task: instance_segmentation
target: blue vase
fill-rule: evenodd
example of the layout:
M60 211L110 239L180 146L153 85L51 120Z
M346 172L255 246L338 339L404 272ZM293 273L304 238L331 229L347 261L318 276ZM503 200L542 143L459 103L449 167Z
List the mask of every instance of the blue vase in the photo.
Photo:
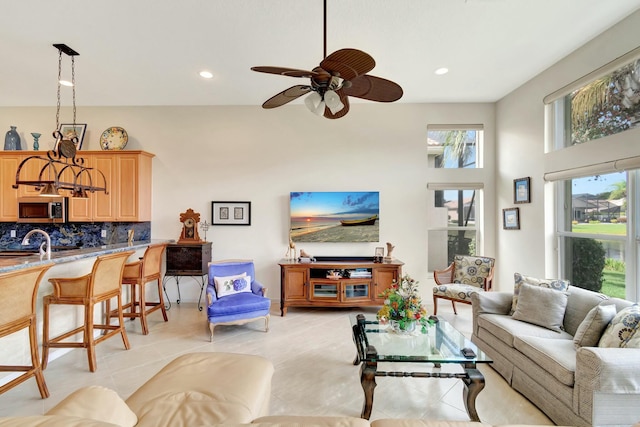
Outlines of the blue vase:
M21 144L20 137L16 130L16 126L10 126L10 130L6 133L4 146L4 150L21 150Z

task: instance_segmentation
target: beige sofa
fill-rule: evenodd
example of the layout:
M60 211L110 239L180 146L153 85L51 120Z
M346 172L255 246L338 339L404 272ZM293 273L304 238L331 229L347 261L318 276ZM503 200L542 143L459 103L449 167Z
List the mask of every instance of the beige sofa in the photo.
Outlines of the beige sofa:
M601 294L569 285L564 317L560 317L560 330L556 331L516 319L512 313L513 293L496 292L480 293L472 295L473 317L472 341L493 359L492 367L515 389L536 405L557 424L581 426L631 425L640 421L640 348L603 348L596 345L577 347L574 343L574 336L580 327L583 332L589 321L587 314L603 310L603 305L616 305L612 315L633 304L628 301L607 297ZM543 314L548 308L548 304L541 303L534 309ZM595 343L601 338L597 335Z
M130 427L134 426L175 427L222 426L235 427L299 427L303 426L336 427L491 427L487 424L455 421L401 420L378 420L371 422L360 418L350 417L303 416L268 416L271 381L274 370L272 363L264 358L257 356L228 353L191 353L179 357L171 362L124 401L114 391L98 386L85 387L73 393L44 415L0 418L0 427Z

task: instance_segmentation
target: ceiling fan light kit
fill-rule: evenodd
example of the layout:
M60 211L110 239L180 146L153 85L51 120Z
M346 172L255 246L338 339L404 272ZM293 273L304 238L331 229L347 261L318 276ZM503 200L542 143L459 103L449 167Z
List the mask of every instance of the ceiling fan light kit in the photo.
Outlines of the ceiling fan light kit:
M286 104L308 93L305 103L308 109L318 115L322 115L326 118L335 119L345 116L350 109L348 96L379 102L394 102L402 97L403 91L399 85L389 80L366 74L375 67L375 60L368 54L360 50L351 48L341 49L326 56L326 0L324 0L324 58L317 67L310 71L280 67L266 66L251 67L252 71L301 78L310 78L310 85L297 85L280 92L263 103L262 107L266 109L275 108Z

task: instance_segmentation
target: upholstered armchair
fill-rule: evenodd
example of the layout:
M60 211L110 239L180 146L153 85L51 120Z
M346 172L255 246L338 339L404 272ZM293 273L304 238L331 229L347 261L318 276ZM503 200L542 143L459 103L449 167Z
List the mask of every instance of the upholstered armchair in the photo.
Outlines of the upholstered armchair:
M495 259L486 257L456 255L453 262L445 270L434 270L434 279L437 285L433 289L434 315L437 315L437 299L443 299L450 300L455 314L457 314L455 303L458 302L467 304L471 304L471 293L489 291L492 287L492 282L494 271Z
M255 279L254 263L250 260L228 260L209 263L207 294L207 313L210 332L210 338L212 342L215 325L240 325L260 319L265 319L265 332L268 332L269 320L269 314L271 302L266 296L266 288Z

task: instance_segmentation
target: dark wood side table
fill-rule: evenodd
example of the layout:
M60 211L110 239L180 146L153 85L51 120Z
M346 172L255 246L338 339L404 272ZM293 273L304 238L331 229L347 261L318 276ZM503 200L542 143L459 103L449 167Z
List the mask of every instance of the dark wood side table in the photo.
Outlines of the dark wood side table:
M174 277L176 282L178 293L177 303L180 304L181 297L179 284L181 277L190 277L196 281L200 286L200 295L198 301L198 309L202 311L201 299L204 288L207 282L206 278L208 274L208 264L212 259L212 253L211 242L202 242L198 243L176 243L168 245L166 251L166 271L163 280L163 288L167 296L168 308L170 308L171 304L166 291L165 283L169 277Z

